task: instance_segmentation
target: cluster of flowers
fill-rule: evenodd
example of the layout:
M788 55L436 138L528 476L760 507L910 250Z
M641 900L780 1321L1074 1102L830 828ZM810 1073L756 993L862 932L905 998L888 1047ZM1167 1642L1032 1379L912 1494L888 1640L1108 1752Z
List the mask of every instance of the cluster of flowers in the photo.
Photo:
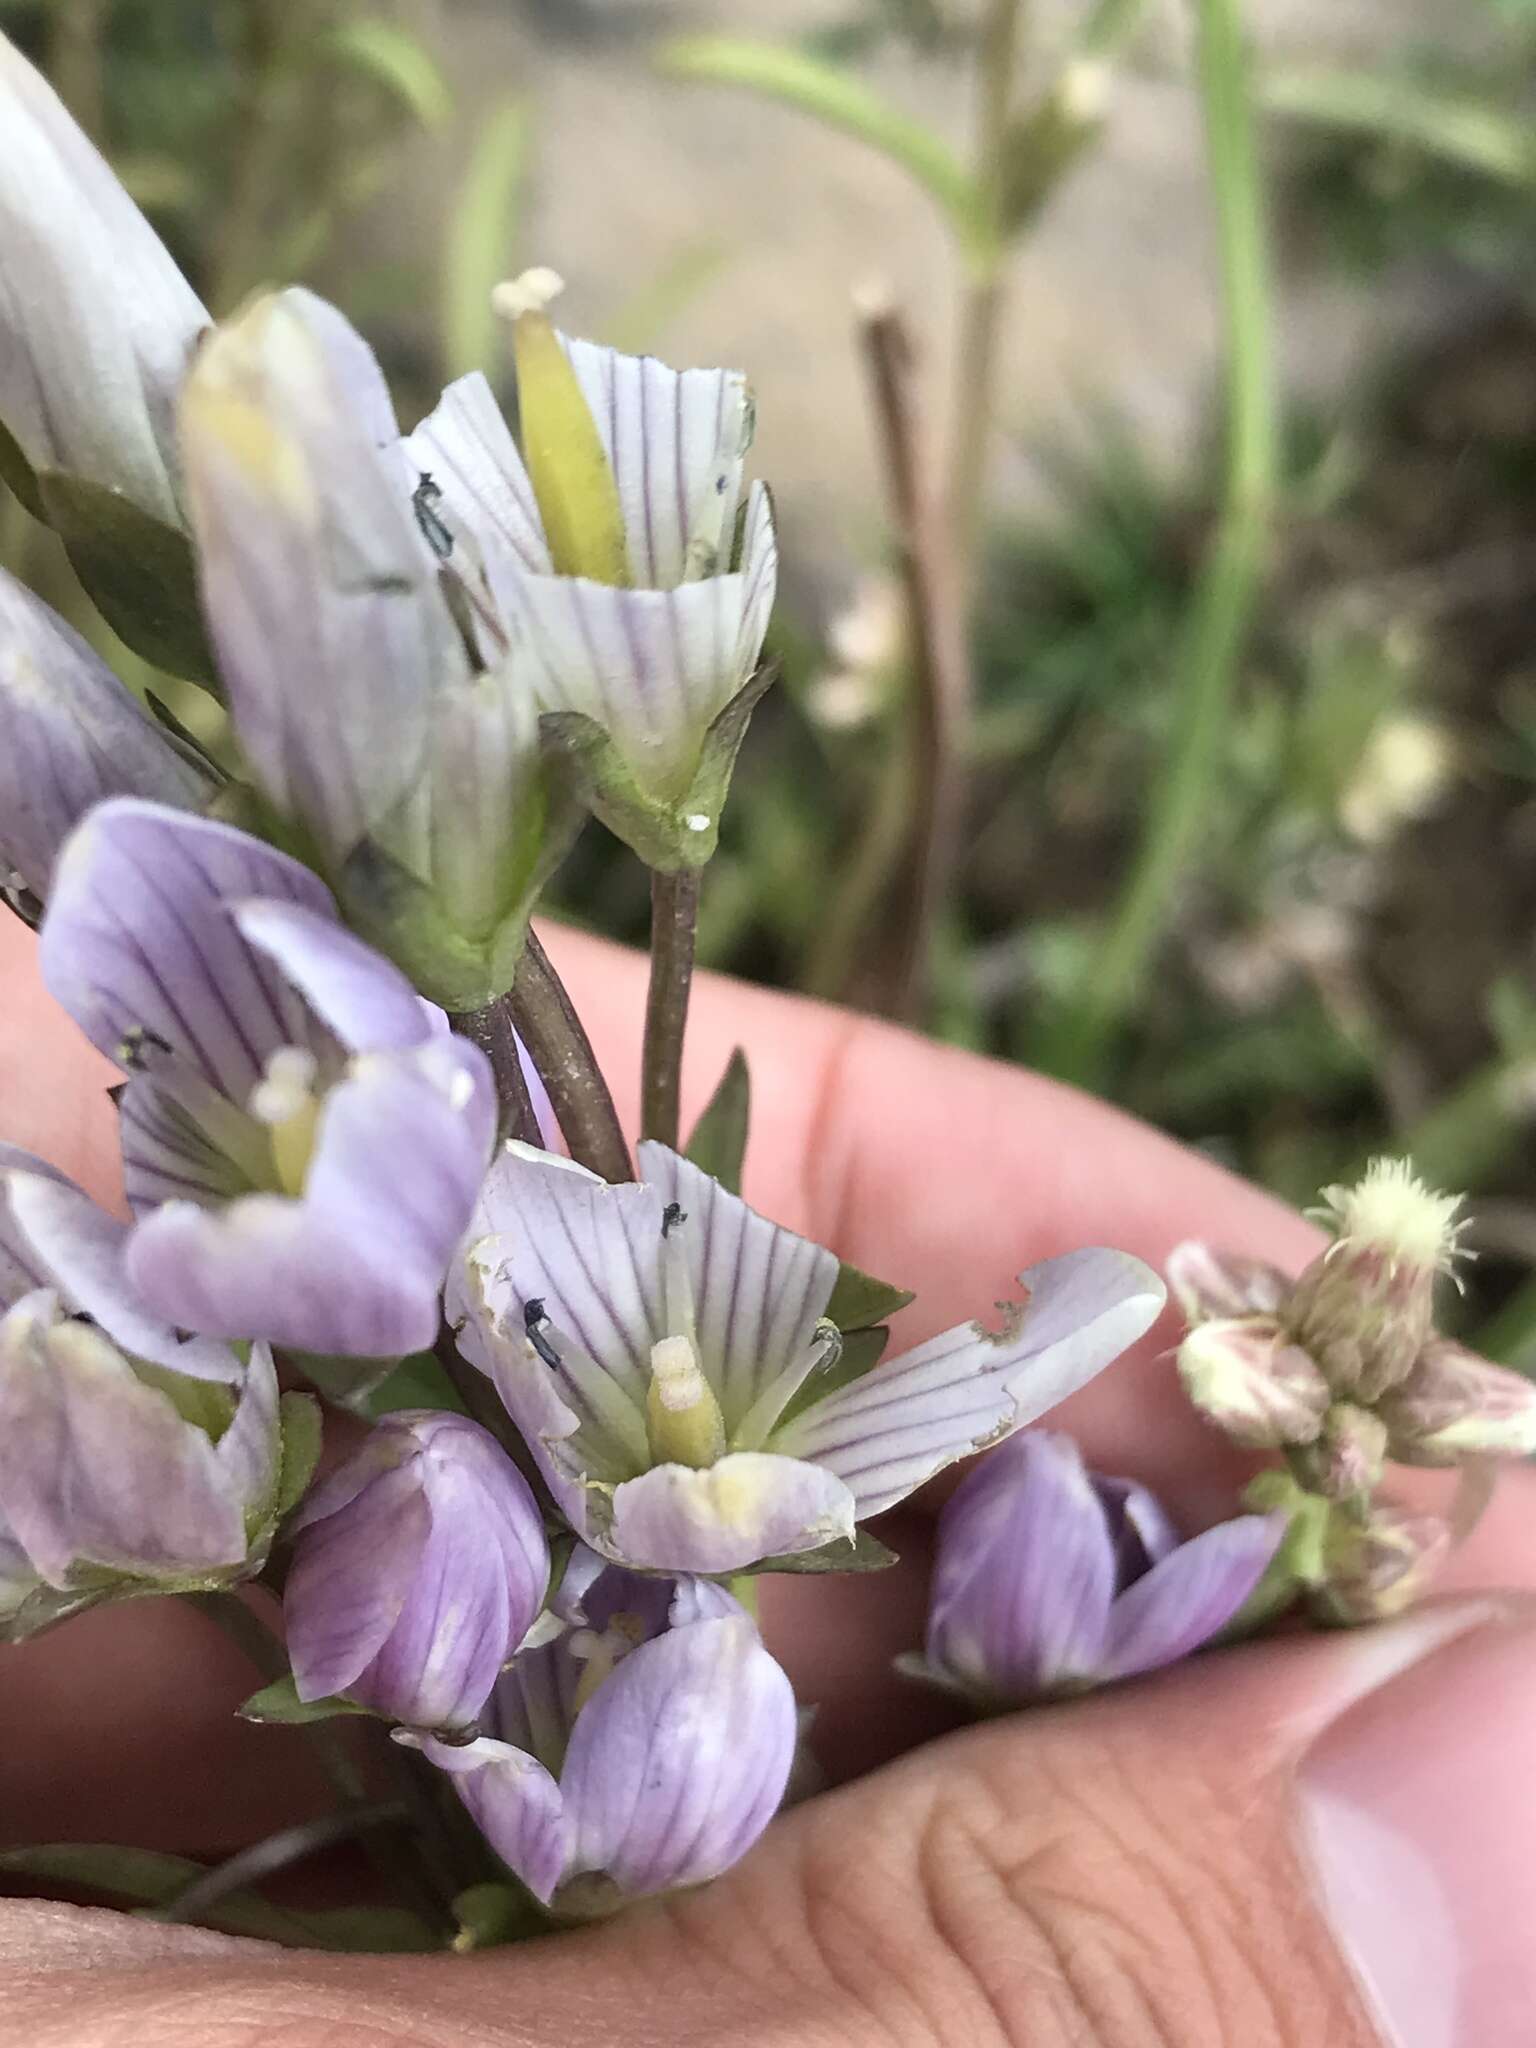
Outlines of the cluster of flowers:
M661 1141L606 1178L561 1151L520 1061L488 1057L486 1023L516 988L538 892L591 812L665 877L709 859L736 752L758 694L776 561L768 496L742 479L752 416L740 376L628 358L558 334L541 273L504 292L518 379L519 439L476 374L403 437L369 348L334 309L301 290L271 294L215 327L49 87L0 41L0 471L64 541L86 589L133 647L222 695L232 746L215 761L151 701L152 717L76 633L19 583L0 576L0 852L53 996L118 1069L125 1221L34 1156L0 1150L0 1634L15 1642L102 1601L262 1584L282 1594L293 1714L371 1713L444 1771L507 1869L568 1917L712 1876L745 1852L783 1798L798 1738L794 1694L740 1597L750 1574L860 1563L860 1527L968 1453L1003 1442L946 1509L924 1673L990 1707L1151 1670L1338 1571L1307 1570L1295 1533L1317 1516L1281 1498L1185 1544L1143 1488L1090 1476L1066 1439L1020 1432L1147 1332L1165 1299L1161 1280L1128 1254L1088 1248L1029 1269L997 1329L967 1323L888 1359L884 1322L906 1299L750 1209L726 1183ZM1336 1251L1296 1282L1189 1250L1174 1276L1197 1327L1182 1356L1195 1399L1243 1441L1288 1447L1296 1490L1326 1503L1328 1556L1382 1530L1363 1509L1386 1454L1428 1461L1531 1444L1524 1386L1432 1338L1425 1306L1450 1223L1416 1263L1367 1188L1344 1202ZM366 1421L361 1441L317 1482L321 1409L312 1391L278 1391L281 1369Z

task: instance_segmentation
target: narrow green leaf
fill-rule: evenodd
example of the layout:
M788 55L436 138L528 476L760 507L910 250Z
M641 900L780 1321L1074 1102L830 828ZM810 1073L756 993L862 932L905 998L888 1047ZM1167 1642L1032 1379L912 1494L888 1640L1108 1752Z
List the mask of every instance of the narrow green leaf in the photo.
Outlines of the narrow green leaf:
M706 83L736 85L791 106L826 125L854 137L901 167L935 200L967 242L980 234L985 212L969 173L944 141L928 127L900 111L836 65L789 46L734 37L701 35L675 39L662 46L658 60L661 70L674 77Z
M394 96L424 128L435 129L445 126L453 114L453 97L443 73L425 46L398 26L376 17L345 22L324 38L324 50L344 64L363 73Z
M490 303L494 286L517 268L511 256L518 240L518 218L528 160L531 124L526 104L520 96L504 99L486 115L449 215L443 251L441 321L444 362L450 376L491 368L499 353L500 322Z
M915 1298L913 1293L870 1276L848 1262L842 1262L826 1314L845 1333L880 1325Z
M1456 167L1523 189L1536 185L1536 139L1528 115L1491 106L1484 96L1469 91L1429 86L1401 74L1325 69L1299 69L1270 75L1263 83L1262 98L1267 111L1318 126L1342 130L1412 147Z
M292 1674L286 1674L249 1697L237 1710L240 1718L261 1724L305 1726L342 1716L368 1715L369 1710L341 1697L326 1697L308 1702L299 1700Z
M861 1527L852 1540L838 1539L816 1550L763 1561L737 1576L746 1577L772 1573L791 1574L862 1573L884 1570L899 1561L897 1554Z
M738 1046L732 1053L719 1083L695 1126L686 1149L687 1158L735 1194L741 1193L743 1163L748 1137L750 1110L750 1077L745 1052Z
M203 630L193 553L187 536L105 487L60 471L43 471L36 478L43 515L63 541L77 575L109 625L129 647L156 666L212 689L216 671Z
M309 1485L319 1459L323 1430L323 1415L318 1401L311 1395L297 1390L283 1393L280 1402L281 1453L276 1512L279 1519L297 1505Z

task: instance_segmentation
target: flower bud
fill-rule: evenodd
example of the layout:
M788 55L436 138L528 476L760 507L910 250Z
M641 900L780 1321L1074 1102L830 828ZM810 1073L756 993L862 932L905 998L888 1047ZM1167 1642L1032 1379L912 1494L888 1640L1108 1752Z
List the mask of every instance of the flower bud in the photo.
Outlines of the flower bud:
M1309 1604L1320 1619L1349 1626L1393 1617L1410 1607L1428 1590L1452 1547L1451 1528L1439 1517L1384 1505L1373 1508L1363 1524L1336 1510L1324 1546L1325 1577L1311 1593Z
M1309 1489L1332 1501L1345 1501L1369 1494L1380 1480L1387 1449L1387 1428L1376 1414L1346 1401L1330 1407L1316 1441L1299 1452L1297 1463Z
M473 1725L505 1664L515 1653L540 1611L549 1579L550 1558L541 1518L527 1483L487 1431L465 1418L432 1410L387 1416L356 1453L313 1494L296 1520L297 1549L283 1598L287 1636L298 1696L306 1701L338 1694L413 1727L457 1732Z
M6 255L0 291L0 419L29 471L16 479L24 495L47 511L48 482L58 476L95 487L174 527L180 525L172 417L174 394L207 315L145 219L44 78L0 36L0 244Z
M0 726L5 734L0 756L0 870L9 869L38 899L45 899L56 855L71 830L93 804L117 794L140 796L179 808L198 808L215 790L213 777L167 737L81 637L19 581L0 569Z
M1275 1317L1242 1316L1200 1323L1190 1330L1178 1352L1178 1370L1190 1400L1234 1441L1247 1447L1264 1448L1310 1443L1316 1438L1330 1398L1328 1387L1307 1352L1289 1340Z
M64 1313L54 1292L41 1288L17 1301L0 1321L0 1586L0 1614L10 1604L9 1634L30 1632L26 1582L68 1597L76 1605L122 1593L204 1589L234 1582L260 1569L277 1515L282 1433L271 1355L258 1345L238 1389L130 1360L94 1323Z
M1408 1378L1379 1404L1378 1411L1389 1433L1390 1455L1401 1463L1419 1466L1450 1466L1478 1456L1529 1456L1536 1452L1536 1384L1520 1374L1495 1365L1455 1342L1436 1338L1425 1347Z
M1291 1337L1310 1352L1334 1392L1370 1404L1407 1378L1433 1329L1433 1291L1437 1275L1449 1271L1457 1249L1459 1196L1439 1195L1425 1186L1404 1160L1377 1159L1355 1187L1326 1189L1324 1215L1336 1232L1336 1242L1310 1264L1294 1284L1283 1315Z
M1200 1240L1182 1242L1169 1256L1165 1265L1169 1285L1187 1323L1192 1327L1205 1321L1250 1316L1269 1316L1279 1311L1292 1283L1279 1268L1256 1258L1221 1252Z

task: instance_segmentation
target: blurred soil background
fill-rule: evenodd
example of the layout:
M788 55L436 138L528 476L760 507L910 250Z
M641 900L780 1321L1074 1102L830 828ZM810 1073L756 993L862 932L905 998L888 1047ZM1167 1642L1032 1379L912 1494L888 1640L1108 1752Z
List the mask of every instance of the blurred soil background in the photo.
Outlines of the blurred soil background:
M49 65L217 312L265 281L312 280L369 332L412 419L447 376L483 366L514 403L487 296L494 280L540 261L565 275L564 324L621 346L746 369L760 408L755 466L775 485L785 562L776 645L784 682L756 717L705 892L701 949L710 965L912 1014L947 1037L1088 1083L1299 1201L1381 1149L1410 1148L1428 1176L1471 1192L1479 1219L1464 1324L1495 1355L1536 1368L1536 131L1536 0L1267 0L1244 10L1272 282L1234 309L1219 280L1214 219L1228 192L1208 138L1213 88L1185 5L1038 0L1009 65L1015 107L1100 108L1010 235L967 619L975 689L958 743L953 861L931 933L934 969L914 1012L880 967L918 912L903 833L925 771L913 713L924 684L906 618L855 296L878 281L907 322L921 449L941 455L974 397L954 359L972 273L952 222L912 176L914 132L968 160L987 97L985 0L432 0L1 2L0 24ZM1216 660L1190 639L1233 524L1232 390L1259 394L1272 345L1279 454L1244 531L1254 572L1227 591L1240 613ZM593 827L556 885L562 911L630 940L645 935L645 878ZM676 56L677 37L764 42L833 83L817 117L780 84L706 82ZM67 605L67 571L12 506L5 558ZM1179 858L1148 880L1147 819L1175 815ZM1136 919L1135 972L1105 971Z

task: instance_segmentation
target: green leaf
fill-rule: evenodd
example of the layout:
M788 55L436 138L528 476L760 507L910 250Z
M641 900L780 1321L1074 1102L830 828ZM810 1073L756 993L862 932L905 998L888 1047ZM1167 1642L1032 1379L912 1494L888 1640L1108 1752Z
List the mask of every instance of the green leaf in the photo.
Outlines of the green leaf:
M237 1711L240 1718L262 1724L304 1726L342 1716L367 1716L370 1710L339 1696L327 1696L307 1703L298 1697L292 1674L285 1674L246 1699Z
M1505 112L1476 93L1429 86L1401 74L1324 69L1299 69L1272 74L1264 83L1261 96L1268 111L1313 125L1347 131L1411 147L1443 162L1521 189L1536 186L1536 134L1526 113Z
M526 102L520 97L504 99L483 119L473 152L449 213L443 254L441 322L444 363L450 378L475 369L489 370L500 354L501 323L491 304L492 288L516 267L509 256L517 241L518 218L528 160L531 124Z
M247 1888L213 1902L198 1923L224 1932L272 1941L289 1947L348 1952L424 1952L442 1946L424 1923L411 1913L390 1908L345 1908L298 1913L272 1904ZM58 1843L0 1851L0 1874L90 1890L146 1908L163 1910L206 1873L206 1866L184 1857L109 1844Z
M430 53L418 40L396 25L374 17L345 22L324 38L322 47L328 54L371 78L399 101L424 129L441 129L453 115L453 96L443 73Z
M192 548L188 536L103 486L58 470L36 475L43 515L63 541L74 569L105 620L129 647L159 668L212 688L216 671L203 629Z
M844 1334L880 1325L914 1299L914 1293L870 1276L848 1262L842 1262L826 1313Z
M741 1191L743 1161L748 1138L750 1110L750 1080L747 1060L742 1047L735 1048L719 1083L695 1126L686 1149L686 1157L737 1196Z
M898 1561L897 1554L860 1527L852 1540L838 1538L816 1550L762 1561L736 1576L747 1577L771 1573L792 1574L867 1573L886 1569Z
M307 1489L319 1459L323 1430L323 1415L318 1401L310 1395L297 1390L283 1393L280 1400L281 1459L275 1512L279 1519L296 1506Z
M968 244L984 235L985 210L969 173L941 137L928 127L895 108L838 66L784 45L733 37L701 35L676 39L662 46L658 66L670 76L699 82L739 86L798 109L827 126L850 135L900 166L936 201Z

